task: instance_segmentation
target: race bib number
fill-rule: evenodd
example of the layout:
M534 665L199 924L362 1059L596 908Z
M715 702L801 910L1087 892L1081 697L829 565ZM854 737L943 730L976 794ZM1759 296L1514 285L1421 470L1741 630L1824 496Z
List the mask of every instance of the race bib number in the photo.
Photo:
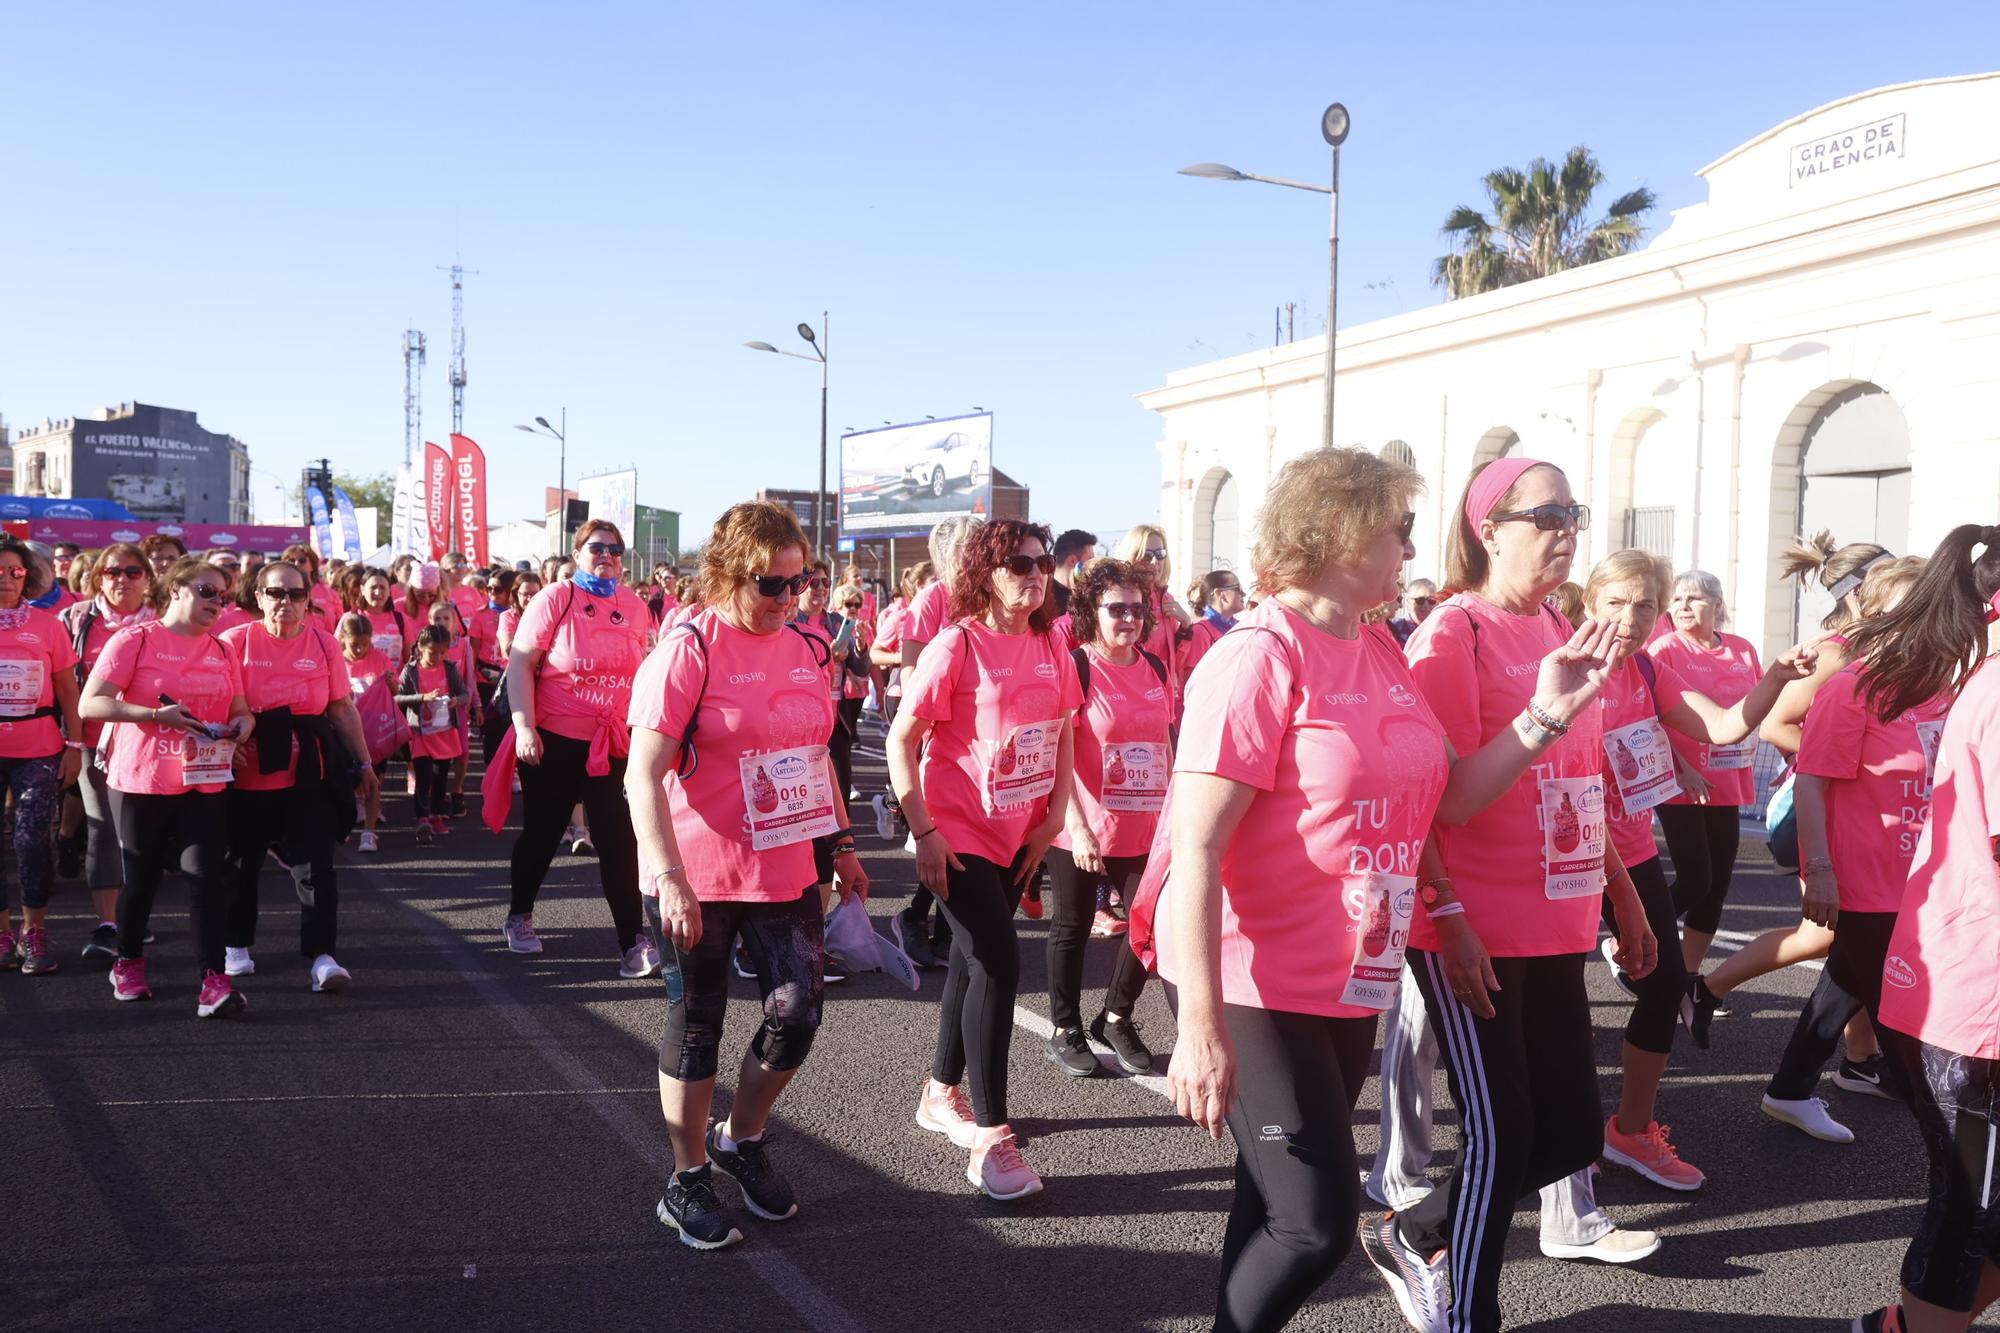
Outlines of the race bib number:
M1342 1003L1379 1011L1387 1010L1397 993L1413 914L1416 885L1416 877L1371 873L1360 881L1363 895L1360 919L1353 924L1355 938L1350 974L1342 995Z
M1682 792L1674 771L1671 748L1664 730L1657 718L1647 718L1604 734L1604 744L1608 765L1617 787L1618 794L1628 815L1654 808Z
M983 795L985 810L990 814L1050 796L1054 785L1054 764L1063 721L1056 719L1017 726L998 746L986 741L979 744L984 753Z
M1159 813L1163 808L1170 761L1166 746L1150 743L1106 743L1103 748L1101 803L1106 810L1120 812Z
M392 633L378 633L372 636L373 648L382 653L393 662L401 662L402 640L400 635Z
M743 756L738 763L753 851L767 851L838 832L840 825L834 805L827 746L815 745Z
M1602 779L1598 777L1545 779L1540 783L1545 865L1545 897L1557 901L1596 895L1604 888L1605 798Z
M1944 720L1916 721L1915 728L1924 759L1923 799L1927 801L1932 798L1934 776Z
M1753 735L1731 745L1710 745L1708 768L1715 771L1743 770L1751 768L1758 743L1757 737Z
M233 782L234 777L232 761L236 746L233 741L226 739L211 740L198 736L190 737L187 748L183 752L183 781L191 787Z
M47 682L46 662L41 660L0 659L0 719L23 718L35 712L40 706L41 697Z
M425 735L441 733L451 729L451 707L449 699L425 700L422 706L420 730Z

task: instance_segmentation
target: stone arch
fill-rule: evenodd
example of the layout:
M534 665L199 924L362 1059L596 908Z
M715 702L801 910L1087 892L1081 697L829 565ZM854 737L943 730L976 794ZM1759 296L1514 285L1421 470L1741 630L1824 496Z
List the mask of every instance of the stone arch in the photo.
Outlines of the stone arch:
M1901 404L1873 380L1832 380L1802 397L1780 427L1772 454L1771 540L1768 570L1766 635L1795 641L1832 609L1832 600L1811 580L1802 588L1787 588L1778 571L1778 557L1794 536L1828 528L1839 543L1875 542L1900 555L1908 551L1911 471L1910 439Z
M1479 440L1474 451L1472 464L1475 468L1485 463L1521 452L1522 444L1520 435L1510 427L1502 425L1489 429Z
M1385 460L1415 469L1417 465L1414 450L1408 443L1400 439L1392 439L1380 448L1379 455Z
M1673 498L1674 489L1663 490L1657 485L1655 449L1644 448L1646 436L1666 415L1650 405L1628 413L1615 429L1611 443L1606 541L1615 549L1638 546L1668 558L1674 557L1675 518L1673 505L1659 503ZM1641 467L1642 453L1647 466Z
M1192 564L1181 573L1190 580L1216 568L1235 568L1240 554L1240 489L1234 476L1226 468L1214 467L1204 474L1195 489L1189 547Z

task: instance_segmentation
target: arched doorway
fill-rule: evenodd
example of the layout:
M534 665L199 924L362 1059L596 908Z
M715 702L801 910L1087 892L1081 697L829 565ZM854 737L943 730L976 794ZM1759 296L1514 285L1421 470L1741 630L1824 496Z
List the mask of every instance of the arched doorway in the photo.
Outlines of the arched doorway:
M1407 443L1399 439L1394 439L1385 444L1379 452L1379 456L1388 461L1414 469L1417 465L1413 448Z
M1643 549L1670 560L1675 557L1675 504L1684 465L1678 464L1656 436L1649 442L1653 427L1664 418L1664 413L1648 406L1626 415L1612 438L1611 518L1615 526L1613 537L1620 547Z
M1793 537L1828 530L1838 544L1873 542L1899 555L1908 552L1911 493L1910 441L1907 424L1896 401L1878 385L1864 381L1834 382L1806 396L1784 423L1774 454L1774 546L1779 549ZM1779 595L1776 604L1792 606L1791 633L1795 638L1832 610L1832 599L1811 579L1789 599Z
M1511 427L1499 426L1487 431L1481 438L1475 448L1473 459L1473 467L1492 461L1517 454L1521 451L1521 437Z
M1235 478L1226 469L1216 468L1207 473L1196 488L1190 536L1190 567L1182 572L1189 581L1216 568L1235 568L1239 555L1239 488Z

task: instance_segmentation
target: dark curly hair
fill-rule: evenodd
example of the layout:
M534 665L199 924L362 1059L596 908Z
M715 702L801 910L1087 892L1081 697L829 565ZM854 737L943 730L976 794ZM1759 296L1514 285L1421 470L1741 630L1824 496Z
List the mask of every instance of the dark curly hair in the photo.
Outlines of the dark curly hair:
M1090 561L1073 580L1069 610L1075 640L1081 644L1095 644L1098 639L1098 611L1101 599L1108 590L1122 586L1131 586L1139 591L1142 605L1140 639L1142 643L1151 635L1157 623L1151 594L1152 580L1136 563L1107 557Z
M951 616L955 620L985 616L991 603L991 574L1026 541L1038 540L1046 552L1052 552L1053 538L1049 527L1018 520L994 520L966 533L961 542L951 585ZM1057 617L1054 601L1045 595L1043 602L1031 612L1029 620L1031 633L1045 633Z

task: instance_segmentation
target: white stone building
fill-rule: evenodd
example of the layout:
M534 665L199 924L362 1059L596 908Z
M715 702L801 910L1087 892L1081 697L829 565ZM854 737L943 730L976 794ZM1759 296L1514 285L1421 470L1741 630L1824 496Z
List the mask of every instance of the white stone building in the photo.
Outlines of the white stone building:
M1411 576L1442 574L1444 517L1477 461L1520 450L1562 465L1594 517L1579 552L1577 578L1608 551L1637 544L1722 577L1738 629L1767 651L1781 648L1825 609L1777 578L1773 555L1797 533L1829 527L1840 541L1876 540L1898 552L1927 552L1953 524L2000 520L2000 73L1890 86L1831 103L1763 133L1702 169L1708 201L1678 211L1642 251L1526 284L1339 331L1336 440L1402 454L1425 475ZM1162 514L1177 570L1193 576L1222 562L1247 572L1259 498L1278 465L1321 440L1324 343L1315 338L1174 373L1139 400L1161 414Z

